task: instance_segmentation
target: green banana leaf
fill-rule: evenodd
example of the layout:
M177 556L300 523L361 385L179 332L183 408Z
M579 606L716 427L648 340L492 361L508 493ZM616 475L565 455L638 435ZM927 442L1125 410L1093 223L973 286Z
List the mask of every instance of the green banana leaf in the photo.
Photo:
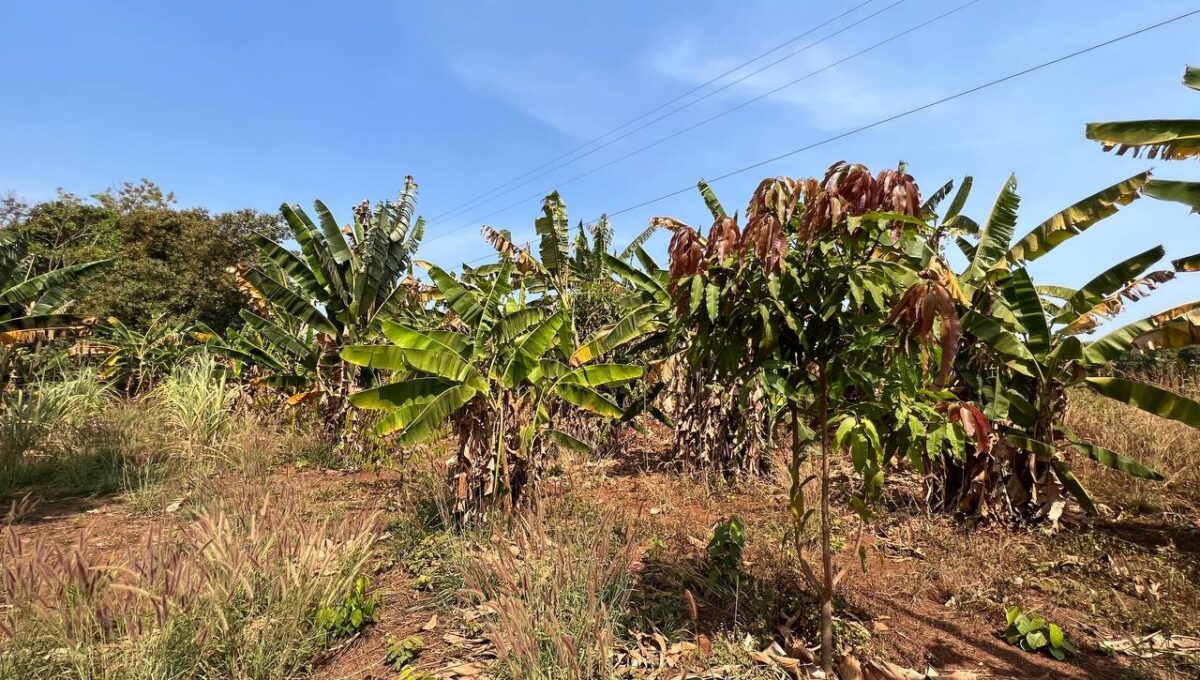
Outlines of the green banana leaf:
M475 292L469 290L456 279L437 266L426 261L417 261L419 265L426 269L435 285L441 293L447 304L467 326L473 327L477 325L484 311Z
M258 249L262 257L272 262L298 284L303 291L312 298L323 302L328 300L329 292L315 273L299 256L275 242L259 234L253 234L251 239Z
M621 417L622 411L618 405L592 388L576 384L559 382L555 391L566 401L578 407L606 417L615 419Z
M1161 246L1157 246L1127 259L1113 266L1094 278L1078 290L1070 297L1054 320L1054 324L1069 324L1090 311L1107 297L1120 289L1141 274L1152 265L1162 259L1166 252Z
M564 314L560 311L543 320L521 340L517 342L501 374L501 382L504 387L510 388L522 381L535 375L541 358L553 346L559 332L565 321Z
M433 330L427 331L419 331L392 321L384 321L382 325L384 335L392 342L405 349L423 349L440 348L454 353L465 359L470 356L471 339L464 335L448 331Z
M1108 467L1142 479L1160 481L1165 479L1164 475L1150 468L1135 460L1103 447L1082 441L1072 441L1072 447L1087 457L1099 463Z
M1001 355L1018 360L1032 361L1034 357L1027 346L1013 333L1003 327L993 319L973 311L969 311L961 318L961 324L963 331L974 336Z
M427 377L410 379L365 390L350 395L349 400L356 407L366 409L384 409L405 407L417 403L424 403L441 394L455 384L440 377Z
M297 319L315 329L337 337L339 331L326 316L306 300L257 269L251 269L246 272L246 280L257 289L261 295L273 304L283 308L289 316Z
M542 264L554 277L563 277L569 269L569 231L566 208L557 191L546 196L543 203L543 216L535 220L535 230L540 238L539 253Z
M642 307L628 314L610 328L602 329L571 355L570 363L576 366L586 364L629 342L644 336L660 327L658 320L659 311L652 307Z
M486 380L477 369L456 353L438 348L429 349L400 349L403 359L408 365L417 370L464 384L480 392L488 392L489 386Z
M1166 160L1181 160L1200 155L1200 120L1164 120L1160 119L1094 123L1087 124L1085 134L1087 138L1101 143L1107 148L1117 147L1119 154L1131 148L1135 156L1145 151L1151 157L1157 156Z
M1085 348L1084 357L1089 364L1099 364L1111 361L1134 348L1134 344L1137 339L1155 330L1165 323L1174 320L1200 308L1200 301L1194 301L1168 309L1159 313L1123 326L1088 344Z
M0 304L13 305L22 305L37 302L39 298L52 291L65 291L77 285L87 278L111 268L115 263L113 259L108 259L72 265L50 271L21 281L0 292Z
M590 446L577 438L567 433L554 429L549 429L544 432L549 439L564 448L581 453L588 453L592 450Z
M595 364L574 369L562 376L561 382L594 387L627 382L641 377L644 373L643 367L629 364Z
M1120 208L1139 198L1150 177L1150 172L1144 172L1117 183L1078 202L1061 211L1037 226L1018 242L993 266L1004 267L1038 259L1066 241L1080 234L1098 222L1116 213Z
M1153 180L1146 185L1145 194L1157 199L1181 203L1190 207L1193 213L1200 213L1200 182L1160 180Z
M975 248L971 263L964 277L969 284L979 280L1007 251L1015 229L1020 198L1016 191L1016 178L1013 174L1003 186L988 218L979 235L979 241Z
M1154 385L1116 377L1089 377L1084 380L1091 388L1103 395L1161 417L1177 421L1200 429L1200 403L1182 395Z
M727 217L727 214L711 187L705 180L702 179L697 182L697 187L707 207L715 220L719 220Z
M352 345L343 348L340 355L343 360L355 365L376 369L399 371L407 370L410 365L405 356L410 352L435 352L457 356L443 350L413 350L405 349L395 345ZM443 377L450 377L438 371L427 371ZM459 363L458 368L465 364Z
M417 402L390 412L376 424L375 433L382 436L401 430L397 441L403 445L411 445L425 441L437 435L443 425L451 414L466 404L476 394L476 390L466 385L456 384L424 402Z
M1050 350L1051 334L1042 302L1026 269L1022 267L1013 271L1010 276L999 283L1001 293L1007 302L1017 321L1027 334L1027 347L1033 354L1037 355Z

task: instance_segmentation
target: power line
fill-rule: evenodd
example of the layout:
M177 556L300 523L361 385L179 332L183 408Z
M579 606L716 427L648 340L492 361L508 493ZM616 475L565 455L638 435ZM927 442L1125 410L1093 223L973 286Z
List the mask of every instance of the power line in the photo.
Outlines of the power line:
M430 223L442 222L453 214L458 214L461 209L475 207L475 202L518 181L587 147L689 96L755 62L829 25L870 4L876 0L866 0L842 13L789 39L663 103L596 137L586 141L578 146L540 165L456 206L441 214L430 218Z
M802 76L674 132L588 170L560 182L550 189L536 193L521 199L429 239L435 241L472 227L477 223L538 198L551 190L570 184L669 141L806 80L895 41L920 29L924 28L977 3L982 0L968 0L967 2L888 37L856 52L808 73ZM896 3L884 9L889 9L900 3Z
M1041 70L1199 14L1199 8L1118 36L989 81L842 133L798 148L779 155L750 164L711 178L708 182L717 182L801 153L889 123ZM693 184L609 213L609 218L694 190ZM466 263L471 264L495 257L490 255Z

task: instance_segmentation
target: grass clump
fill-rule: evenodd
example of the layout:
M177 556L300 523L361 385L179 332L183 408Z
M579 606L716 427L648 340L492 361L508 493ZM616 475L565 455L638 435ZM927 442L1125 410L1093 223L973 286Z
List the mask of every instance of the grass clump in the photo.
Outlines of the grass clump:
M11 523L0 553L0 653L0 677L105 679L169 677L174 678L230 677L252 679L284 678L306 671L331 637L319 620L320 611L340 606L358 590L360 574L378 537L374 516L339 520L307 518L299 501L285 493L273 495L253 489L233 498L213 502L198 511L193 521L174 529L164 525L148 531L139 546L107 555L83 535L69 548L26 536Z
M574 508L567 514L552 512L549 518L539 511L516 521L509 531L498 532L464 564L463 577L466 591L485 615L483 632L496 648L499 658L497 677L540 679L606 678L613 676L618 630L622 630L632 584L630 544L614 516L579 512Z

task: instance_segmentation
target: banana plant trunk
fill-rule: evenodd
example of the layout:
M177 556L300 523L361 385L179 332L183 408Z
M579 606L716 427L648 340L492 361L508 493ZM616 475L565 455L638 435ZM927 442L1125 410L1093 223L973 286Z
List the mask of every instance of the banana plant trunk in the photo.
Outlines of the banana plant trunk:
M718 381L702 372L694 375L681 372L676 388L676 405L674 439L674 452L683 465L714 471L726 476L759 475L769 470L765 431L766 412L759 394L754 390L743 409L737 397L742 387L741 382Z

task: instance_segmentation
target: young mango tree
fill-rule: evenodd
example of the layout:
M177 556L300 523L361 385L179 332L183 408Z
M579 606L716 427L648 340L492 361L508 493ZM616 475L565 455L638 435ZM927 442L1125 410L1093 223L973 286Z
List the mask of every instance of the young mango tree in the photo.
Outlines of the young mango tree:
M393 435L401 446L429 441L449 427L457 446L446 467L458 522L481 518L493 507L512 507L537 482L550 444L586 451L589 446L557 425L569 407L604 418L620 418L623 410L601 389L639 378L643 371L635 365L591 363L574 367L566 363L575 346L569 342L570 315L556 296L543 296L530 300L512 258L503 254L499 266L471 282L455 277L432 264L422 263L437 289L449 321L440 328L420 328L384 321L383 330L391 345L350 345L341 355L356 366L394 371L400 380L355 393L349 399L355 407L383 411L374 431L379 436Z
M945 442L963 435L964 422L950 415L968 411L951 393L936 388L911 347L904 324L915 324L926 339L939 335L942 352L954 345L957 323L952 307L924 305L922 294L940 294L942 283L921 278L920 260L906 253L910 245L929 230L918 216L921 207L916 183L902 169L873 176L864 166L838 163L819 180L766 179L759 186L748 205L746 229L740 233L733 218L718 216L706 240L684 224L676 226L671 248L671 280L680 322L690 339L684 366L724 381L759 382L787 401L792 431L790 511L794 524L794 539L805 580L820 602L822 665L831 678L833 659L833 595L853 561L834 571L832 543L831 470L835 454L845 454L861 478L859 488L848 493L851 502L867 520L867 500L880 490L889 453L923 457L942 451L928 442ZM820 566L813 566L804 551L806 529L814 516L820 517ZM920 436L893 439L881 436L890 421L920 429ZM814 440L820 452L815 474L804 476L808 444ZM818 507L810 507L805 490L814 480L820 483ZM938 330L925 334L923 326L939 314L947 316ZM735 408L732 398L724 407Z
M955 363L958 378L952 388L961 398L984 402L983 414L997 434L992 444L968 446L963 456L948 456L930 468L936 496L945 507L967 515L1005 519L1059 518L1068 494L1091 512L1095 505L1071 469L1080 456L1145 479L1162 479L1161 475L1127 456L1079 439L1064 423L1069 406L1068 390L1076 385L1165 417L1200 427L1200 405L1185 397L1148 384L1102 374L1107 362L1136 347L1175 346L1195 336L1193 319L1200 302L1181 305L1119 328L1093 341L1084 339L1131 301L1139 300L1177 275L1197 269L1196 257L1174 260L1168 269L1151 269L1165 256L1162 247L1151 248L1111 266L1078 289L1035 285L1024 264L1040 258L1137 199L1150 181L1149 173L1138 174L1103 190L1053 215L1013 244L1019 201L1014 180L1007 181L987 220L956 239L969 264L957 278L971 303L960 306L964 341Z

